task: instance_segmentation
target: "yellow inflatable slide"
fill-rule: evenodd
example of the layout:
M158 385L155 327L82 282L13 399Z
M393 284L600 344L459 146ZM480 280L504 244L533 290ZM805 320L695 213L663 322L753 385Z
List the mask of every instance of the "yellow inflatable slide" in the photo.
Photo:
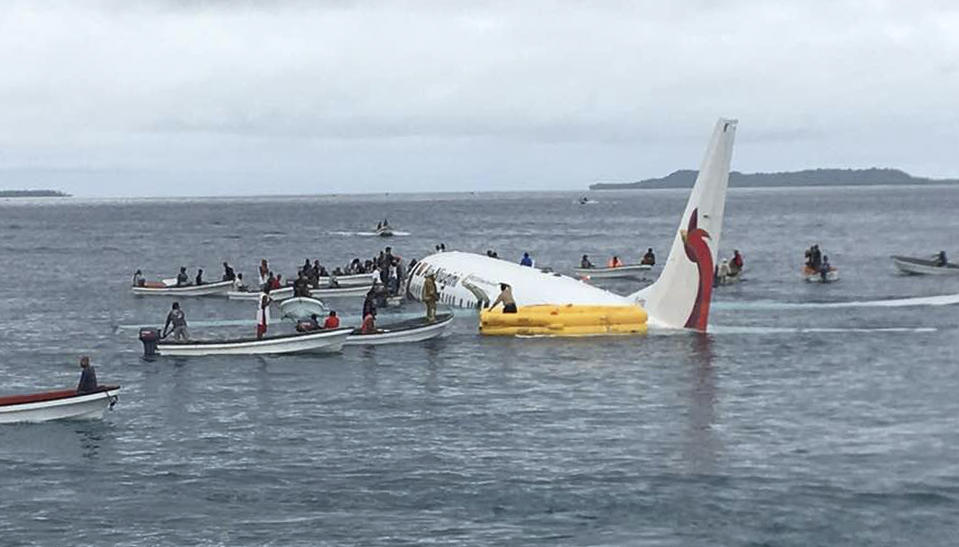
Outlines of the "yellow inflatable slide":
M582 336L604 334L644 334L647 329L647 312L642 308L635 305L614 306L610 305L535 305L519 307L516 313L503 313L501 308L493 310L483 310L480 314L480 332L484 335L512 336L519 335L564 336Z

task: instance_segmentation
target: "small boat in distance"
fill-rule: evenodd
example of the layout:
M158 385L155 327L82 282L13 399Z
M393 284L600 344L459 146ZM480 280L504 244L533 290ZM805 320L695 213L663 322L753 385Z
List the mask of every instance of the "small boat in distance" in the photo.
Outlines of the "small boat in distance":
M231 291L233 287L233 281L218 281L220 282L206 283L199 285L194 284L178 286L171 286L164 283L146 283L142 285L131 287L133 294L143 296L149 295L162 296L205 296L225 294Z
M260 339L254 337L216 340L160 341L155 344L155 351L144 341L144 355L149 358L155 355L166 356L250 355L268 355L283 354L336 352L340 351L347 337L353 332L353 328L344 328L321 330L264 337ZM141 330L141 341L145 340Z
M394 235L394 231L392 227L388 224L388 219L385 219L381 222L379 222L375 231L375 235L382 237L390 237Z
M903 273L915 275L959 275L959 265L947 262L943 265L941 261L937 259L923 259L896 255L891 257L895 266Z
M36 423L59 420L101 419L108 408L112 408L117 403L120 386L112 385L105 385L92 392L80 394L74 389L44 392L32 394L0 397L0 424L21 423Z
M821 272L819 272L808 266L803 266L802 275L807 282L816 283L827 283L839 281L839 276L838 269L834 267L830 267L830 268L824 277Z
M576 275L582 278L595 279L613 279L642 278L644 272L651 270L653 266L646 264L627 264L622 266L610 267L576 268L572 269Z
M435 322L429 322L423 317L377 327L377 332L368 334L362 334L359 329L355 329L347 339L344 345L348 346L371 345L379 345L418 342L442 336L452 323L453 317L452 313L438 315Z

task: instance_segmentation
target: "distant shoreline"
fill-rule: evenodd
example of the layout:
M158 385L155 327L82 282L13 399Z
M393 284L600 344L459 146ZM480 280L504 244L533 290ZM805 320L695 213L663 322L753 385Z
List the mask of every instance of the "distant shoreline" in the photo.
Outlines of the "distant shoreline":
M36 197L71 197L71 195L60 191L52 190L0 190L0 198L13 198Z
M861 186L945 184L959 183L958 179L933 179L913 176L899 169L871 168L869 169L816 169L788 172L766 173L743 173L735 171L730 173L729 187L754 187ZM698 172L694 170L678 170L664 177L624 183L604 182L594 183L589 186L589 190L659 189L664 188L692 188Z

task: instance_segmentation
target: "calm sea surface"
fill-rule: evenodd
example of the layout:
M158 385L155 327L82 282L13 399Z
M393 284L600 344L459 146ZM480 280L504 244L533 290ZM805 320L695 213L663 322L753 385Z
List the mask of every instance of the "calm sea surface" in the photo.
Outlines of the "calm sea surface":
M118 406L101 422L0 426L0 545L91 545L540 544L601 545L956 545L959 517L959 306L830 307L819 304L959 293L959 279L900 276L891 265L889 254L929 255L941 249L959 258L959 187L934 187L738 189L730 191L720 252L741 249L748 263L745 282L715 291L711 335L652 332L646 337L561 340L480 338L475 312L459 311L452 334L428 344L347 350L338 355L272 358L238 357L143 361L135 326L162 322L171 299L132 297L127 282L136 267L151 277L171 276L178 266L203 267L212 280L225 259L252 276L260 257L288 276L309 256L331 266L377 253L387 241L362 235L383 217L408 234L388 241L404 259L426 255L440 241L452 250L495 251L512 261L528 250L540 264L567 272L584 252L601 262L614 253L635 260L649 246L664 259L688 193L683 190L595 193L593 205L579 206L573 193L356 196L185 200L0 200L0 395L74 386L79 354L90 353L101 381L123 384ZM182 299L194 337L253 332L254 304L214 299ZM804 248L819 242L843 277L836 285L806 284L798 277ZM332 304L353 322L362 302L346 299ZM639 286L627 281L609 287L625 294ZM396 315L418 314L422 308L409 304Z

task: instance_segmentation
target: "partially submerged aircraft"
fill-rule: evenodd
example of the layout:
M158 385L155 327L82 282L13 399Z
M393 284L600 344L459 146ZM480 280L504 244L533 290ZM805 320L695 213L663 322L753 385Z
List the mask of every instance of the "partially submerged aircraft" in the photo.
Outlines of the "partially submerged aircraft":
M558 273L548 272L477 254L455 251L438 253L425 257L412 269L408 292L414 299L421 299L423 283L427 275L434 274L441 302L452 307L483 308L499 294L501 282L510 285L519 311L515 314L505 314L495 310L482 312L480 329L484 334L561 336L568 335L617 334L645 332L647 323L655 327L705 331L707 327L714 272L721 233L736 124L736 120L720 119L715 127L667 259L659 278L653 284L627 296L621 296Z

